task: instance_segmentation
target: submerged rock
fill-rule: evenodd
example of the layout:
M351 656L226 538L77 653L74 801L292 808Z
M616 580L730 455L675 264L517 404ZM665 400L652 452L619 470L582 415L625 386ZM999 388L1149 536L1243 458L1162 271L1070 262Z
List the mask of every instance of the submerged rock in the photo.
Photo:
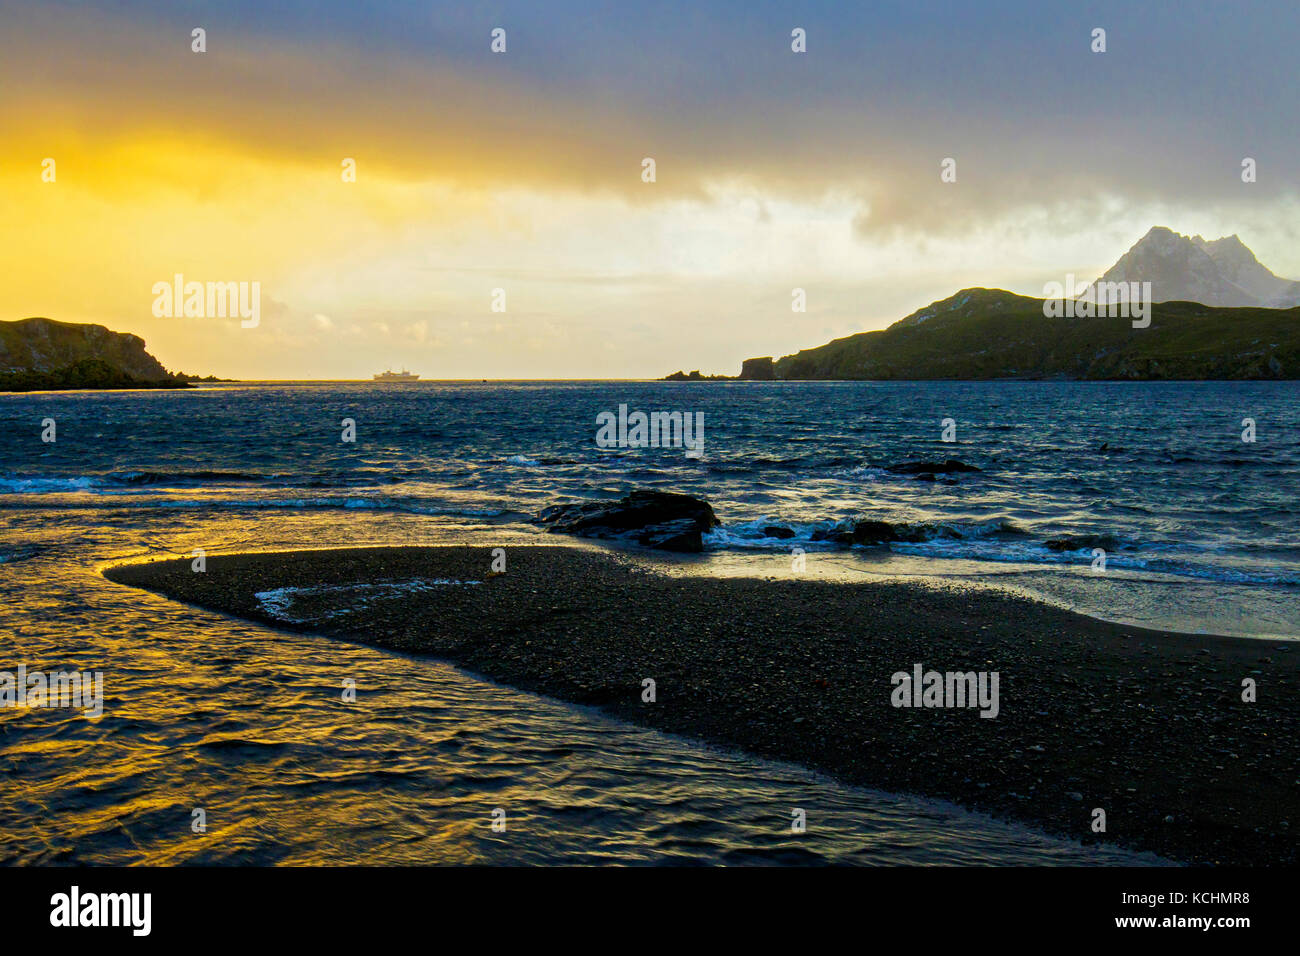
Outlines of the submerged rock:
M877 520L864 520L855 523L852 533L852 540L854 544L871 545L893 542L920 543L938 538L959 539L962 535L954 529L941 524L913 524L903 523L893 524Z
M851 545L854 541L852 532L841 527L834 527L827 529L817 529L813 531L810 540L815 542L830 541L841 544Z
M1046 541L1046 547L1053 551L1061 552L1087 550L1098 548L1105 550L1115 550L1118 546L1117 540L1111 535L1083 535L1067 536Z
M647 547L678 552L699 552L703 550L702 534L721 523L708 502L690 495L650 490L637 490L621 499L609 501L595 501L556 505L544 509L534 521L544 526L548 532L572 534L587 537L633 540Z
M959 531L941 524L925 523L921 524L895 523L872 519L866 519L837 525L826 529L819 529L813 532L810 540L832 542L845 545L877 546L894 542L917 543L943 538L953 539L963 537Z
M943 461L922 461L900 462L888 466L884 469L893 474L933 475L941 473L966 472L981 472L980 468L963 462L959 460L950 458Z
M874 545L899 540L899 537L893 525L883 521L873 520L864 520L856 523L851 534L852 543L867 545Z

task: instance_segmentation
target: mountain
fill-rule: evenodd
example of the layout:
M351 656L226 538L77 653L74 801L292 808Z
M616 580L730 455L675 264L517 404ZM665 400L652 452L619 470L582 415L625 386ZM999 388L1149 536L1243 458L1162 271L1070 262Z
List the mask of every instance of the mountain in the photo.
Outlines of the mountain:
M1259 262L1252 251L1235 235L1208 241L1199 236L1187 237L1161 226L1153 228L1099 278L1098 282L1151 282L1152 299L1157 302L1180 300L1218 306L1288 308L1300 305L1300 282L1278 277Z
M1132 318L1047 317L1043 300L996 289L971 288L919 310L883 330L856 334L773 361L769 358L747 360L741 379L814 380L1053 379L1117 380L1300 379L1300 308L1280 309L1214 307L1180 300L1151 305L1148 328L1134 328Z
M186 387L183 381L171 375L145 348L144 340L133 334L114 332L100 325L66 323L38 317L0 323L0 390L21 391L41 389L90 388Z
M1097 282L1152 282L1148 326L1134 329L1132 317L1049 316L1044 300L997 289L970 288L933 303L879 331L856 334L776 360L768 357L746 359L739 380L836 380L1023 379L1300 379L1300 283L1275 276L1235 235L1214 240L1183 236L1163 227L1154 227L1100 278ZM695 371L689 380L708 380Z

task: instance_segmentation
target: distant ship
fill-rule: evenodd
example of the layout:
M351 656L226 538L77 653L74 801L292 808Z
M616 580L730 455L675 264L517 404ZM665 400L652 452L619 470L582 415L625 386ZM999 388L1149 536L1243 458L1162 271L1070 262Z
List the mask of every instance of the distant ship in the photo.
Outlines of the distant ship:
M419 375L403 369L400 373L387 370L383 373L374 375L373 380L379 382L413 382L419 380Z

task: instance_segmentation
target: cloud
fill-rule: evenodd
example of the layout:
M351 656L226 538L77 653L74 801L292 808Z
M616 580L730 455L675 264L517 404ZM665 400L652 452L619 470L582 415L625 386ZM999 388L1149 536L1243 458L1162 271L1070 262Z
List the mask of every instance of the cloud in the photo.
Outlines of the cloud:
M863 232L963 230L979 219L1072 196L1105 195L1140 200L1230 199L1242 155L1256 155L1264 172L1254 192L1259 199L1295 192L1300 135L1289 116L1293 84L1285 69L1300 23L1294 3L1260 3L1228 15L1170 5L1098 4L1090 21L1050 4L1022 0L955 12L949 3L886 4L873 12L816 4L795 15L772 3L745 5L745 18L733 19L737 4L651 5L635 30L609 8L504 4L494 16L392 5L362 22L346 5L327 5L320 14L295 4L269 16L256 4L236 3L209 26L209 53L189 52L189 15L157 3L123 14L113 5L72 16L58 8L24 8L0 41L7 97L0 116L11 123L76 128L80 135L109 143L165 130L270 161L331 171L344 155L357 158L359 174L399 181L612 192L633 203L704 196L710 185L746 177L765 193L808 199L832 190L855 192L869 211L858 222ZM513 40L505 56L488 52L488 31L497 21L508 26ZM790 53L787 34L794 15L809 31L809 53ZM939 192L938 162L951 155L960 165L956 187ZM1093 19L1108 24L1109 50L1095 55L1087 46ZM640 158L655 156L660 176L653 188L639 182Z
M490 7L234 1L201 11L169 3L1 4L6 27L0 35L0 187L7 200L0 245L16 251L0 302L9 315L48 314L141 330L174 366L216 362L227 375L361 374L400 343L428 375L471 368L495 375L660 374L686 363L730 371L741 357L812 345L828 326L845 332L878 326L965 285L998 285L1033 293L1048 278L1103 269L1154 223L1208 235L1236 232L1279 274L1300 276L1296 221L1299 142L1290 72L1300 16L1291 1L1227 8L1095 1L1084 16L1073 5L1013 0L963 6L929 0L870 4L719 2L641 4L634 22L620 3L500 3ZM153 322L146 311L151 283L178 271L202 279L262 281L265 329L255 335ZM790 286L809 288L809 321L790 318ZM492 287L508 287L510 313L490 317L486 307ZM487 33L498 24L509 30L508 54L490 54ZM198 21L208 30L208 53L191 53L188 33ZM1108 53L1090 54L1087 41L1095 24L1108 29ZM39 159L58 157L58 185L39 182ZM1245 155L1259 160L1259 182L1242 184L1238 166ZM794 23L808 30L808 53L788 49ZM657 159L657 183L640 181L642 156ZM357 182L340 181L342 158L356 158ZM944 157L957 160L957 182L939 180Z

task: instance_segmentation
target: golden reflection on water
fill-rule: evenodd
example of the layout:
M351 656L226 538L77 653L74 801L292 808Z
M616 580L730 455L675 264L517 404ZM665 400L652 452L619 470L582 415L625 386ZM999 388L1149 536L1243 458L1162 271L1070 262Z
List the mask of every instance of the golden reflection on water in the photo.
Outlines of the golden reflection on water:
M10 863L175 864L390 864L900 862L1077 862L1080 848L939 805L848 789L796 768L712 750L470 677L446 665L309 635L276 632L110 583L97 573L101 564L145 554L140 539L166 542L173 553L258 532L270 547L464 539L465 529L385 515L222 517L159 513L143 532L66 509L52 516L0 511L0 536L32 543L41 553L0 567L2 668L103 670L105 714L95 720L62 708L0 708L0 764L7 780L0 794L0 861ZM790 806L815 806L818 825L798 838L789 832ZM341 703L343 678L356 680L357 703ZM1135 859L1124 853L1093 852L1096 862ZM196 807L205 811L206 832L191 830ZM507 812L504 833L491 829L496 808Z

